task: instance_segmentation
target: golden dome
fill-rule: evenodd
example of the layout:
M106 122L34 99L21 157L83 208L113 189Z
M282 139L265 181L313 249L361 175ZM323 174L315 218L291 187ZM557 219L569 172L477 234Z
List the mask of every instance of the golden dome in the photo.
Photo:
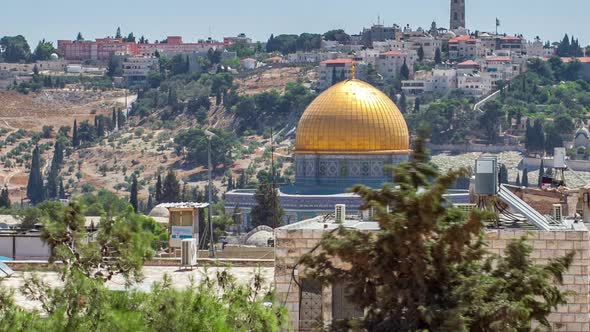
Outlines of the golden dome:
M391 99L379 90L368 83L358 80L347 80L336 84L318 96L307 108L300 119L297 130L295 154L392 154L409 152L409 133L405 119Z

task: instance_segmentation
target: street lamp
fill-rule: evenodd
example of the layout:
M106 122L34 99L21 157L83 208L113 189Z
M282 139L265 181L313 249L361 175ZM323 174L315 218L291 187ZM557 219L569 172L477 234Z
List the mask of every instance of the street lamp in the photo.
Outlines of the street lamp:
M213 133L208 130L205 130L205 134L208 139L208 204L209 202L208 209L208 221L210 228L210 238L209 255L210 259L215 257L215 253L213 233L212 214L212 171L211 148L211 141L213 137L218 135Z

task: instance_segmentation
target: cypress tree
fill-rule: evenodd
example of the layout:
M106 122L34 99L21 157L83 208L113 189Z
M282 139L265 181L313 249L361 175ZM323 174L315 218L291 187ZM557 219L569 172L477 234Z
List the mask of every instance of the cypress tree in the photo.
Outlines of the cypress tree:
M417 97L415 100L414 106L414 110L415 112L419 112L420 110L420 98Z
M404 62L400 70L400 76L402 80L408 80L410 76L410 73L409 68L405 59L404 58Z
M405 93L402 91L400 96L398 104L399 108L402 113L406 113L407 102L406 99Z
M80 143L80 141L78 135L78 131L77 120L74 121L72 140L72 143L73 147L78 147Z
M424 50L422 46L419 46L421 47L417 50L417 54L420 62L422 62L424 60L424 56L425 56Z
M0 208L10 208L11 206L11 202L9 196L9 191L7 186L5 183L5 185L0 191Z
M442 62L442 56L440 48L437 48L435 52L435 64L441 64Z
M517 184L515 185L520 187L521 186L520 173L517 173L516 183Z
M120 129L124 127L126 123L126 119L125 116L121 110L120 109L117 113L117 120L118 128Z
M175 173L170 169L167 174L163 182L162 187L162 202L167 203L174 202L178 202L180 199L180 185Z
M153 209L154 205L153 201L153 197L152 195L148 193L148 199L146 209L146 213L148 213Z
M232 174L230 172L227 182L227 189L226 189L228 192L234 189L234 186Z
M181 194L181 201L183 202L187 202L188 200L188 191L187 184L188 183L184 182L183 183Z
M137 178L135 174L133 174L132 177L132 182L130 190L130 201L129 201L133 208L135 213L139 213L138 206L138 187Z
M158 174L155 189L155 196L156 204L158 204L162 203L162 185L161 174Z
M60 177L59 188L59 198L62 199L66 199L66 195L65 190L63 183L63 178Z
M27 188L27 196L31 203L35 205L43 201L44 199L44 191L43 180L41 172L41 162L39 149L38 145L33 149L31 166Z
M504 164L503 167L503 182L504 184L508 184L509 181L508 176L508 170L506 166Z
M113 108L111 117L112 131L116 130L118 128L117 123L117 114L116 109L114 106ZM157 96L157 93L156 94Z
M191 189L191 201L194 202L199 202L198 199L198 194L199 196L198 190L198 186L196 186Z
M251 213L253 225L256 227L262 225L264 225L275 228L276 227L280 227L283 213L283 209L281 207L278 192L270 183L261 183L259 186L254 196L257 205L253 207Z
M528 187L529 185L528 176L528 172L527 168L524 168L523 171L522 180L522 184L520 184L524 187Z
M246 187L247 183L246 175L245 174L245 170L242 170L242 172L239 177L237 187L240 189L244 189Z

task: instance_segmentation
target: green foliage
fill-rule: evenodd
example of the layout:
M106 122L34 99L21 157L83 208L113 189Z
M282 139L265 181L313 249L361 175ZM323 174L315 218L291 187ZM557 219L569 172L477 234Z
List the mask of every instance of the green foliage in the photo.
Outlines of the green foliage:
M37 204L43 201L45 197L43 179L41 172L41 165L42 163L38 146L36 146L33 151L31 165L27 187L27 197L31 202L33 204Z
M266 52L271 53L277 51L284 54L294 53L298 51L305 51L305 52L318 49L321 47L321 35L317 34L303 33L300 35L292 35L284 34L276 36L271 35L266 44Z
M175 172L171 169L169 169L163 182L162 189L161 202L166 203L180 202L180 184L176 176Z
M505 114L501 104L494 100L493 100L485 104L484 108L484 112L480 119L480 127L485 130L487 138L489 143L497 143L500 126L502 125Z
M550 312L566 302L565 293L559 289L563 273L571 266L573 253L551 261L545 266L534 265L530 257L532 249L521 240L507 246L504 259L494 256L485 250L483 221L496 218L491 212L476 210L468 216L457 209L451 208L443 196L449 186L459 178L470 174L464 169L451 171L442 176L428 162L428 156L425 151L425 134L421 133L409 162L394 167L394 185L385 185L380 191L358 185L353 191L364 199L363 208L375 208L380 230L375 232L366 232L340 227L333 233L325 235L319 251L305 256L302 263L306 266L306 276L317 279L325 283L340 282L348 285L349 299L366 313L359 323L366 331L528 331L532 322L537 321L545 325ZM387 207L394 207L390 213Z
M153 254L150 243L154 237L150 229L149 218L137 215L128 209L116 217L103 219L92 241L88 241L80 206L72 204L57 214L56 218L46 219L42 237L51 248L50 263L60 261L52 267L57 270L63 285L57 288L51 287L35 274L26 277L21 290L27 298L40 303L40 311L27 311L17 306L12 292L0 286L0 330L7 331L188 331L278 331L280 327L286 327L285 309L276 304L272 292L266 288L259 272L255 274L251 282L239 284L236 279L225 270L221 270L213 277L206 271L201 282L191 284L188 288L180 290L172 286L170 278L166 276L161 283L156 283L150 292L146 293L126 288L121 291L108 290L105 283L118 275L122 276L128 286L140 280L143 262Z
M267 182L263 182L259 186L254 196L257 205L253 207L251 213L252 220L254 227L264 225L275 228L281 226L282 221L283 211L280 202L278 191L274 189L272 184Z
M401 80L408 80L410 76L410 71L405 59L404 58L404 62L400 70L400 76Z
M0 209L10 209L11 205L11 201L9 195L9 191L7 186L6 183L4 187L0 189Z
M208 151L209 139L204 130L197 128L193 128L181 132L175 137L174 141L178 152L185 150L185 159L189 162L205 166L209 160L207 155ZM214 166L221 164L229 165L233 161L231 153L236 143L235 134L225 131L215 129L211 131L216 135L211 138L211 158Z
M331 30L323 34L324 39L330 41L337 41L342 44L346 44L350 43L351 39L350 35L346 34L343 29L337 29L335 30Z
M431 130L431 142L435 144L446 144L450 143L457 144L465 143L468 138L468 130L474 118L470 103L467 99L456 96L448 96L440 98L439 96L429 96L424 94L420 98L420 106L419 111L410 113L405 116L411 131L415 131L422 126L430 126Z
M305 109L316 96L314 93L300 83L288 83L282 95L276 90L263 92L253 95L249 95L239 96L235 105L232 109L239 121L239 126L240 132L251 130L261 133L268 127L272 127L283 126L299 118Z
M243 43L235 43L225 48L227 51L232 52L236 52L236 53L239 58L250 57L254 56L255 54L255 50L250 46Z
M105 189L101 189L97 194L87 194L80 197L79 200L80 204L85 207L84 215L91 216L101 216L105 215L112 216L120 214L127 210L128 204L129 204L127 200L118 196L114 193Z
M49 60L51 55L58 52L57 51L51 42L46 42L44 38L43 40L39 42L33 54L33 60L37 61L42 60Z
M434 57L435 64L441 64L442 62L442 54L440 48L437 48L435 52L435 59Z
M21 34L16 36L5 36L0 39L0 57L6 62L12 63L25 62L29 61L31 54L31 50L25 38Z
M138 187L137 178L135 174L133 174L132 177L132 183L130 191L130 199L129 203L133 208L134 212L138 213L139 212L138 205L139 205L138 198Z

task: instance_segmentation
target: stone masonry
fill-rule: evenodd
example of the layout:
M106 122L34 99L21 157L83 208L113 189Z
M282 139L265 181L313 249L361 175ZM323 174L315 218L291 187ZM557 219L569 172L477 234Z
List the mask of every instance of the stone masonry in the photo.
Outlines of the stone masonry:
M490 252L500 255L510 241L526 235L530 244L534 247L532 258L539 264L545 264L552 258L563 256L570 250L576 250L576 255L572 266L565 275L563 289L572 292L567 304L559 307L549 318L554 331L564 331L573 332L590 331L590 279L589 275L590 255L589 234L587 230L573 231L550 231L497 230L488 232L486 236ZM302 255L316 248L326 230L318 229L298 229L291 224L292 228L275 230L275 269L274 280L278 297L288 310L291 324L289 331L299 331L300 290L297 284L292 281L292 272L295 268L294 276L299 282L303 275L303 266L297 265ZM328 324L332 319L332 292L331 287L325 287L322 291L322 320Z

